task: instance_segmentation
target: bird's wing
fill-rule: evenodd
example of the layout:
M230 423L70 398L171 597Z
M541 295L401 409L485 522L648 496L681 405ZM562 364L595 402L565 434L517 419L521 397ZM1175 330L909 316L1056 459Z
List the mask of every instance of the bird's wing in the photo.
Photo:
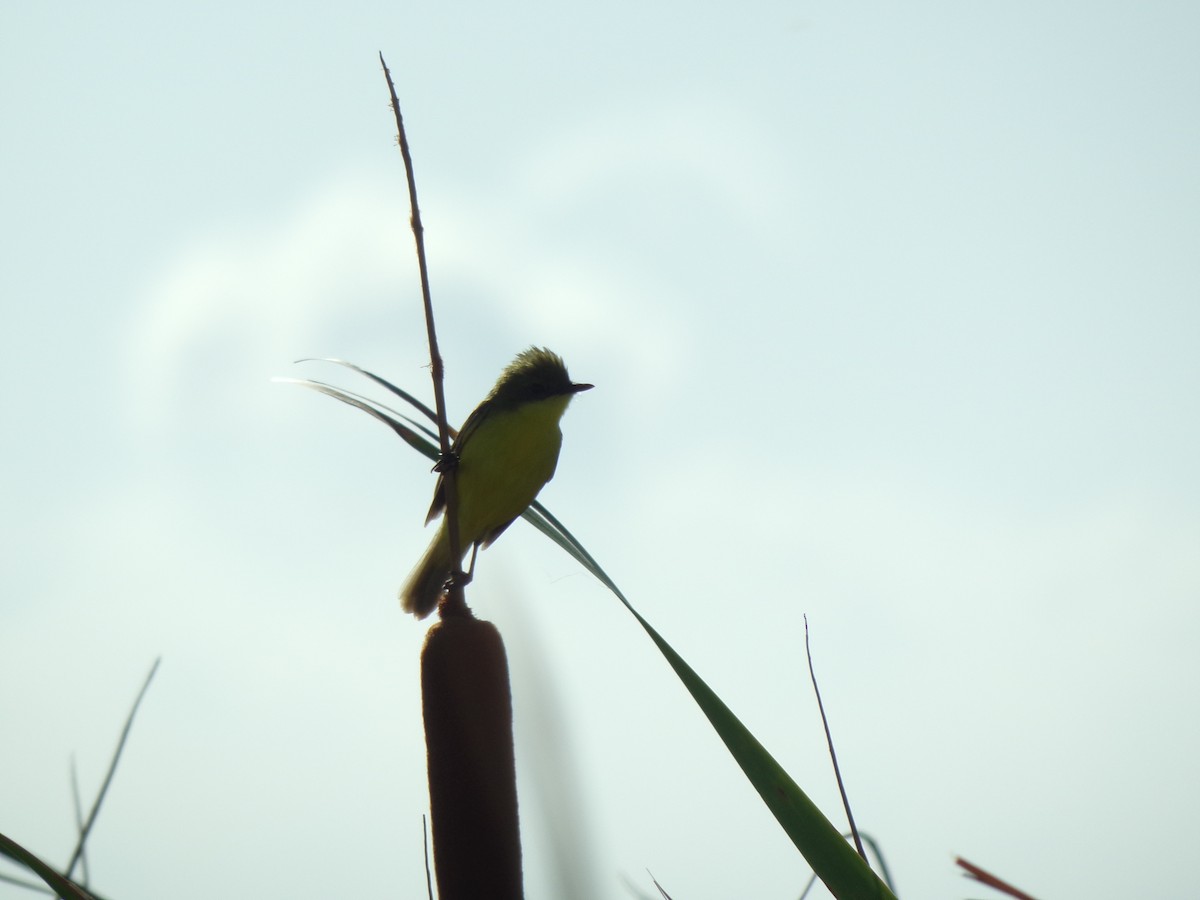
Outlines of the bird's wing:
M490 402L486 399L475 408L459 431L451 446L451 452L459 455L466 442L481 423L490 407ZM425 521L426 526L445 510L445 490L444 477L439 475L435 488L433 499Z

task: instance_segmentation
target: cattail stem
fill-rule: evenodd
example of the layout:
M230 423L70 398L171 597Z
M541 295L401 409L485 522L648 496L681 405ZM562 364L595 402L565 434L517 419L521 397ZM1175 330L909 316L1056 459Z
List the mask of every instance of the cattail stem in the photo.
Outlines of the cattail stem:
M523 895L511 705L507 662L502 640L495 626L466 613L445 616L430 628L420 659L435 868L440 900L521 900Z

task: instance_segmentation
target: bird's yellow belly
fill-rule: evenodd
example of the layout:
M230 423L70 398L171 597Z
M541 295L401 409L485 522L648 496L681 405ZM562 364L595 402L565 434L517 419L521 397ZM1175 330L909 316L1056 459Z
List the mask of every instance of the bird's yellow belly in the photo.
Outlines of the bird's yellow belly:
M473 433L463 449L457 471L461 546L465 549L475 542L487 542L495 533L524 512L543 486L554 474L562 440L559 423L570 397L556 397L522 406L515 410L494 414Z

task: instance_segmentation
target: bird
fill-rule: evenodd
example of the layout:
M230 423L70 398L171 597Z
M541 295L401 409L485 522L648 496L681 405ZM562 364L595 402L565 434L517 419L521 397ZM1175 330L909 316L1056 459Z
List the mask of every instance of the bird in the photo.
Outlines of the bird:
M460 568L467 549L489 547L527 508L556 471L562 439L559 423L574 395L593 388L593 384L572 383L562 358L548 349L534 346L518 354L501 374L490 392L468 417L450 449L454 457L460 558L452 560L447 519L444 515L435 536L399 592L402 609L422 620L437 607L451 573ZM446 511L445 474L439 476L425 525Z

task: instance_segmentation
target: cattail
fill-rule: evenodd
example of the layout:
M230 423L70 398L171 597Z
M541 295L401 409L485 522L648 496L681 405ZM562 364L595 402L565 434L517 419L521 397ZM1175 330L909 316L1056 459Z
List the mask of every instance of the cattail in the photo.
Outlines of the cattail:
M510 689L506 656L501 636L493 624L476 619L468 612L444 615L430 628L420 658L435 867L440 900L521 900L523 895Z

